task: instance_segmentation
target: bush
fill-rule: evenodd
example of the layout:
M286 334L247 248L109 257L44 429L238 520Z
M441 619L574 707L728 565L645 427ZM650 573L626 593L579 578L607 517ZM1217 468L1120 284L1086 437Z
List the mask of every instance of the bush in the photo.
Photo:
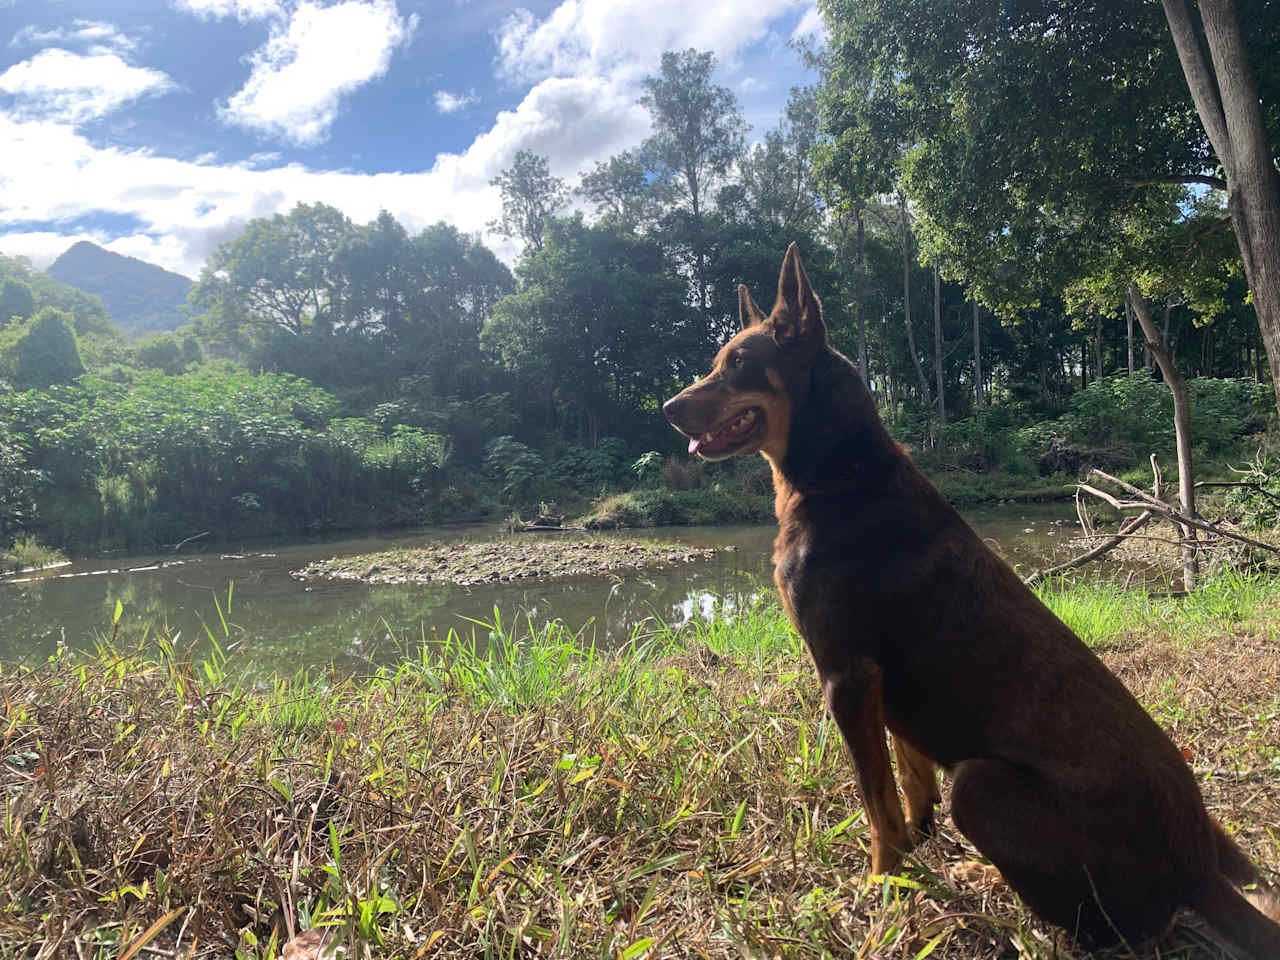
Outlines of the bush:
M607 497L598 502L590 513L576 521L590 529L607 529L677 525L713 525L766 523L774 518L772 497L760 495L748 496L718 486L682 491L643 489Z
M541 456L522 443L509 436L501 436L490 441L485 448L484 464L485 472L500 483L504 500L508 502L517 502L529 495L543 476L545 469Z
M673 456L666 458L662 465L662 473L666 489L674 491L701 489L705 482L705 467L703 461L690 458L680 458Z
M1014 438L1018 449L1039 463L1042 474L1066 470L1075 472L1093 464L1117 469L1144 459L1152 452L1166 457L1176 450L1171 393L1165 384L1155 380L1145 371L1100 378L1071 397L1068 412L1059 418L1019 429ZM1225 456L1238 450L1241 438L1264 428L1270 405L1269 388L1253 380L1197 378L1189 381L1191 436L1196 452L1201 457Z
M69 383L86 371L80 356L70 315L53 307L45 307L28 321L5 333L4 341L0 343L0 357L7 369L14 385L20 389L42 388L57 383Z
M624 441L617 438L608 437L601 440L596 449L574 444L561 444L552 448L548 455L550 480L556 485L581 493L592 493L597 494L606 489L626 484L630 478L630 458Z

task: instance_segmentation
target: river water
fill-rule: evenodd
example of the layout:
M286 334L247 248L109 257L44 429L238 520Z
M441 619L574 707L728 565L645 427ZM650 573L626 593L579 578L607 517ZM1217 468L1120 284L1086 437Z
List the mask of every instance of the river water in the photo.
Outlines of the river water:
M441 584L368 585L354 582L296 581L289 573L312 560L440 541L485 540L504 537L493 525L426 529L340 540L244 544L239 550L221 546L204 553L124 556L77 561L67 566L0 580L0 662L32 662L44 658L60 644L84 650L109 635L116 602L122 604L121 638L138 638L145 626L178 634L180 646L207 647L210 634L224 647L265 666L285 669L334 663L342 666L391 661L452 629L470 632L473 620L491 621L496 606L505 622L528 615L537 623L556 618L603 646L623 642L649 617L672 623L732 610L772 586L770 554L775 527L675 527L601 535L731 547L711 559L662 568L551 580L459 587ZM1075 522L1071 503L1011 506L967 513L967 519L1019 569L1029 571L1070 555ZM562 534L519 534L548 539Z

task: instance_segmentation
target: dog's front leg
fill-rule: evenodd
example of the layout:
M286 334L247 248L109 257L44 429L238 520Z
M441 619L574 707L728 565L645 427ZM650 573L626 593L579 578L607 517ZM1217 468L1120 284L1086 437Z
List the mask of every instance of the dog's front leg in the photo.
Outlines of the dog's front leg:
M866 659L848 669L821 678L828 709L843 735L852 757L859 789L869 822L872 852L871 872L879 874L892 872L902 863L903 852L909 847L909 839L891 768L885 733L882 676L880 667Z

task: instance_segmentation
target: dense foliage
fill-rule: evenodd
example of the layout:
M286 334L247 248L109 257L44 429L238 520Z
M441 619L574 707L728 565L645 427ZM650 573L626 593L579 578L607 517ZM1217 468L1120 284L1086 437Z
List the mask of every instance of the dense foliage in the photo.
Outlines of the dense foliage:
M1214 464L1251 455L1272 416L1265 351L1211 155L1157 12L1086 3L1065 32L1032 29L1061 17L1058 0L1042 0L999 14L972 0L829 2L830 48L807 54L821 83L794 91L779 122L752 143L733 92L715 83L715 58L695 50L667 52L641 87L652 135L571 182L553 173L546 158L524 151L493 181L504 202L495 228L524 245L512 271L477 239L439 223L413 234L386 212L364 225L321 201L252 222L214 252L190 295L191 325L131 341L109 322L100 301L6 257L0 270L0 538L33 532L58 545L173 543L206 530L216 535L459 519L537 509L539 501L561 500L604 523L764 519L769 475L759 464L692 465L659 411L663 399L699 374L737 322L737 285L744 282L767 307L785 245L798 242L837 347L860 360L886 422L954 495L979 499L1097 464L1121 470L1173 448L1169 394L1128 306L1130 284L1147 297L1168 357L1189 380L1195 453ZM1051 70L1062 82L1032 89L1022 81ZM573 196L594 211L562 215ZM1264 97L1276 86L1268 68L1259 74Z

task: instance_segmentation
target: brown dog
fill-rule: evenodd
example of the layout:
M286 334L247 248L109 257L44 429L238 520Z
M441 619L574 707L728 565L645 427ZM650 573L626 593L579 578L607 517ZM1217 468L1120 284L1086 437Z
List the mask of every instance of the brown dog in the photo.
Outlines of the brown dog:
M1280 928L1235 888L1258 880L1255 869L1206 811L1196 783L1179 751L1122 684L975 534L887 434L856 367L828 346L822 312L793 244L785 254L775 306L767 317L740 286L741 331L717 354L712 372L665 404L666 417L690 439L689 451L713 460L760 451L772 465L779 530L775 546L775 579L788 614L813 655L828 707L850 750L870 827L873 873L894 871L916 836L930 832L938 794L935 763L951 771L953 820L1034 911L1094 944L1143 941L1167 932L1178 909L1193 908L1256 960L1280 959ZM891 732L907 807L903 818L885 740L885 727Z

